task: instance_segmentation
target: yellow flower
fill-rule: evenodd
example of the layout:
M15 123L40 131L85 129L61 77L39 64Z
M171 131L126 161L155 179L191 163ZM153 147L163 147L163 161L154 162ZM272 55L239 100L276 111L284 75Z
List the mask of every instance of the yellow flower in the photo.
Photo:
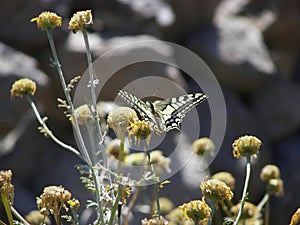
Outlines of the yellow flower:
M210 153L210 154L214 153L215 149L215 146L211 139L204 137L205 138L200 138L194 141L192 145L192 149L197 155L202 156L206 153Z
M297 209L297 210L293 215L290 222L290 225L299 225L300 223L300 208Z
M23 97L25 95L29 94L34 95L36 91L36 86L35 82L27 78L22 78L24 79L20 79L14 82L10 91L12 97L15 96L19 97Z
M221 181L217 179L209 179L211 180L203 181L200 185L200 186L203 196L208 199L215 201L215 202L217 206L218 202L221 202L225 200L230 200L233 198L233 194L229 187L222 181Z
M8 171L1 170L0 173L0 200L4 197L6 197L10 205L11 204L12 206L14 199L14 186L11 184L12 174L11 170L6 170Z
M46 224L50 224L50 219L47 217L41 214L39 210L34 210L29 213L29 214L25 216L25 218L29 224L34 225L39 225L43 223L44 222L46 222Z
M136 112L132 109L128 107L119 107L114 109L109 113L107 121L108 121L110 128L112 128L115 132L116 134L121 140L125 138L126 133L128 132L128 128L130 125L132 123L138 120L138 118Z
M139 146L140 140L146 140L148 143L150 140L150 136L152 132L152 128L149 122L143 121L137 121L135 122L130 124L128 131L129 135L133 135L135 139Z
M249 155L254 155L252 156L256 157L256 155L259 151L260 147L262 143L261 140L254 136L244 135L246 136L241 137L234 141L233 145L232 143L233 150L233 154L235 158L245 157Z
M211 214L211 210L207 203L202 199L203 200L195 200L191 201L188 203L184 203L183 205L179 206L183 211L183 217L187 220L194 221L192 222L197 221L197 223L200 223L200 221L204 221L208 220Z
M235 178L228 172L220 172L215 174L210 178L213 179L217 179L224 182L231 190L234 190L235 182Z
M39 209L41 213L42 214L47 216L51 214L56 215L60 215L60 211L62 207L66 208L65 203L66 202L71 199L71 193L67 190L65 189L61 186L49 186L44 188L42 195L41 194L39 198L37 198L37 204Z
M47 11L43 12L39 15L39 16L32 19L31 18L31 22L36 22L37 24L38 29L44 30L53 29L57 27L61 26L62 22L62 18L55 13Z
M243 218L243 220L252 218L256 216L256 206L253 204L249 202L245 202L242 213L241 218L242 220ZM236 217L238 214L238 212L241 206L241 203L239 203L236 205L231 207L231 210Z
M269 164L269 165L264 166L262 170L261 169L260 178L263 181L269 181L271 179L275 179L280 178L280 172L279 168L275 165L273 165Z
M272 194L276 196L282 196L284 193L284 182L279 178L275 179L270 179L268 182L267 186L267 190L269 194Z
M168 225L168 222L164 217L160 216L158 217L154 217L150 219L148 219L146 218L141 221L142 223L142 225Z
M74 14L69 23L69 25L68 29L72 30L75 34L78 30L84 31L89 25L93 23L92 17L91 10L86 10L84 11L79 11L75 13Z

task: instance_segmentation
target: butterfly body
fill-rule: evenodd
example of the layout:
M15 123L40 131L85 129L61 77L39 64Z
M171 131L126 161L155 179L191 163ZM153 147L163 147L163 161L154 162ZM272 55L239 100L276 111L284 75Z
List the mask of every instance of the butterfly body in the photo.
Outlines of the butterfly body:
M150 122L155 131L160 133L163 131L169 132L172 129L176 129L180 130L180 126L183 119L186 113L199 104L207 99L207 96L202 93L198 93L188 94L163 100L157 100L153 102L148 101L144 101L129 93L125 91L120 90L118 94L121 98L129 104L137 113L140 119Z

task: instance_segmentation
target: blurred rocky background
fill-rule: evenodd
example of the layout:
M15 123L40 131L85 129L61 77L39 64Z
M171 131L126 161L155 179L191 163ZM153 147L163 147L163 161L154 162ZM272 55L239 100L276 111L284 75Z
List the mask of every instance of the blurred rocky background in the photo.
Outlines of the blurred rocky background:
M271 207L270 224L275 225L287 224L292 214L300 204L298 189L300 185L300 134L299 130L300 124L300 2L296 0L209 0L173 0L169 1L157 0L101 0L87 1L65 0L0 0L0 7L0 112L0 169L11 169L13 173L13 182L15 186L15 206L23 215L36 208L35 197L41 194L45 185L62 185L72 192L75 197L86 199L86 192L80 183L75 165L81 163L79 159L57 146L38 132L36 120L24 99L11 99L9 90L15 80L25 76L35 80L38 86L38 91L34 97L42 114L49 118L48 124L56 135L66 142L75 145L72 128L65 118L62 109L58 109L56 99L63 96L55 69L51 67L51 56L45 32L38 31L35 24L30 23L30 19L37 16L44 10L54 11L64 18L62 28L54 31L55 40L67 81L86 70L85 54L82 48L83 43L67 29L68 20L76 10L92 9L94 23L90 30L91 44L95 58L110 48L129 41L155 39L173 42L188 48L202 58L214 73L222 88L227 108L227 129L223 144L211 167L212 173L224 170L231 172L237 178L236 198L241 195L244 178L244 161L234 159L232 155L231 144L237 137L246 134L256 135L263 140L262 150L255 164L250 186L250 201L256 203L264 196L264 186L258 177L261 167L267 163L274 163L281 169L285 187L285 196L271 199ZM177 185L169 185L160 193L167 197L171 197L175 205L200 197L199 184L205 175L197 170L197 163L188 163L187 168L170 180ZM188 78L164 65L150 65L140 68L127 68L121 72L123 79L115 78L116 86L107 88L103 93L103 100L114 100L117 89L130 80L138 78L142 71L147 71L147 66L159 74L163 74L179 83L190 92L197 91ZM153 49L165 55L162 49ZM202 115L203 121L210 115ZM199 180L194 179L197 174Z

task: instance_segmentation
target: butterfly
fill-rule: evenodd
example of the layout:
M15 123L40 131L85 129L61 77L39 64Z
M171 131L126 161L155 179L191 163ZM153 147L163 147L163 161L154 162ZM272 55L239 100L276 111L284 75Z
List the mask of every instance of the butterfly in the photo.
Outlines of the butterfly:
M155 132L160 133L164 131L167 132L173 129L177 129L180 130L182 120L185 116L185 114L196 106L204 101L208 98L205 94L201 93L196 93L183 95L163 100L157 100L153 102L148 101L144 101L133 95L123 90L118 91L118 95L134 109L137 113L139 118L142 120L150 122L151 125L155 131Z

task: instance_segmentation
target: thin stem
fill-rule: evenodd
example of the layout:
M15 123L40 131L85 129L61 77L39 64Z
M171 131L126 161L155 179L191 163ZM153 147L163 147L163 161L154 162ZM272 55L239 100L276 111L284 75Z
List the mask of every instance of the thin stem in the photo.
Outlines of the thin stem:
M45 134L50 138L56 143L62 147L70 151L80 157L81 157L80 153L74 148L71 146L64 143L54 136L52 132L47 126L45 122L41 117L37 108L31 97L28 95L26 95L26 99L31 107L38 121L45 131Z
M6 193L1 193L1 200L4 206L5 211L8 219L9 225L13 225L13 219L11 210L10 205L10 204L6 195L4 194Z
M269 221L270 207L270 202L269 199L266 203L265 212L265 222L264 220L265 224L265 225L269 225Z
M118 161L117 168L116 172L119 173L121 168L121 163L123 162L124 158L124 147L125 137L121 137L120 142L120 147Z
M250 177L251 171L251 155L248 154L246 157L247 162L246 167L246 177L243 192L241 201L241 205L237 216L234 222L234 225L237 225L240 218L241 217L244 205L247 199L247 192L249 184Z
M96 199L98 207L98 216L97 220L96 225L100 225L98 224L104 225L104 218L102 205L100 193L100 183L99 179L97 175L97 171L99 171L93 167L91 167L92 174L94 181L96 193Z
M124 225L128 225L129 214L133 207L138 197L141 190L141 188L142 187L138 186L137 185L136 190L128 206L127 213L125 216L124 221Z
M1 219L0 221L0 225L6 225Z
M120 201L122 196L123 189L123 185L121 184L119 184L118 187L119 188L117 194L114 204L111 211L110 219L108 225L113 225L114 219L115 219L115 215L117 211L119 204Z
M57 225L62 225L61 220L61 218L60 211L58 215L54 214L54 218Z
M213 220L213 218L215 211L215 207L216 203L215 200L212 199L211 202L210 206L211 210L211 214L208 221L207 225L211 225Z
M22 217L12 205L11 207L10 207L13 214L13 215L25 225L31 225L25 220L26 219Z
M47 33L47 35L52 53L54 60L55 64L59 77L65 96L68 104L70 108L69 110L74 122L74 129L76 136L77 136L80 148L82 151L83 157L87 164L91 166L91 160L88 153L82 137L78 123L76 118L75 115L74 107L65 81L59 60L57 54L53 38L52 30L48 28Z

